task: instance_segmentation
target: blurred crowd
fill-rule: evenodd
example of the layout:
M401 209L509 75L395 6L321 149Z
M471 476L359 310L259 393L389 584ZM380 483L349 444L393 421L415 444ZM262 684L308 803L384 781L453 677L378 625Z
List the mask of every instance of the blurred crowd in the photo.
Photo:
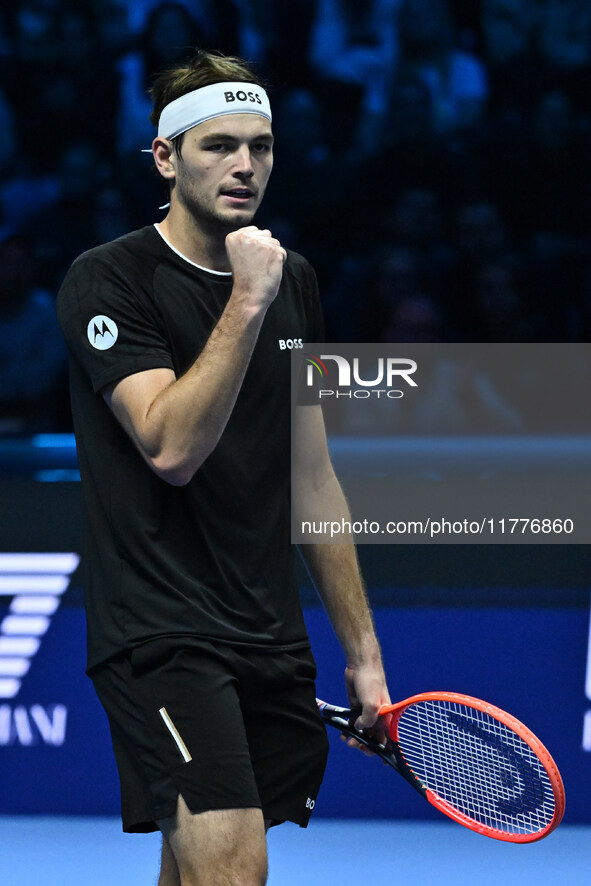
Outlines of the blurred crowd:
M69 263L82 251L163 217L164 188L143 149L151 145L149 86L159 71L186 60L197 47L237 54L250 60L270 85L276 140L276 165L258 223L269 226L285 245L304 254L317 270L325 311L327 341L587 342L591 326L590 178L591 98L591 3L581 0L231 0L24 0L0 10L0 119L5 153L0 175L0 433L69 430L66 357L52 307Z

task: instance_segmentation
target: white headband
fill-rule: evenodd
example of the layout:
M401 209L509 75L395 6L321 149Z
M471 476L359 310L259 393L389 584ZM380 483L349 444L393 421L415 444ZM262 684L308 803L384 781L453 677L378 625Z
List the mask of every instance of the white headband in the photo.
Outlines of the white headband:
M269 100L265 90L255 84L240 82L224 82L202 87L184 95L165 106L159 119L158 136L172 139L195 126L215 117L231 114L246 113L261 115L271 121L272 117Z

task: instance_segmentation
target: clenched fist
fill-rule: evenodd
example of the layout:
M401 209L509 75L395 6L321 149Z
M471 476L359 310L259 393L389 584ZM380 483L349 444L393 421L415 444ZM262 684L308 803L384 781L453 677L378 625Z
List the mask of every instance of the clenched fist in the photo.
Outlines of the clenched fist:
M251 308L265 310L277 295L283 271L283 266L287 253L278 240L274 238L269 230L262 230L253 225L238 229L227 235L225 244L233 275L233 295L242 298Z

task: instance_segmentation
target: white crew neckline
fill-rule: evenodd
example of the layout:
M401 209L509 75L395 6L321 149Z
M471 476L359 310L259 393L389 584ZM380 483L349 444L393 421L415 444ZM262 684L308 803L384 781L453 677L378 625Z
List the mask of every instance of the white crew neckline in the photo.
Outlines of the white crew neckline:
M171 250L182 259L194 267L211 274L224 277L231 277L233 272L223 272L211 269L198 264L187 257L172 245L159 228L158 223L154 223L154 227L159 235Z

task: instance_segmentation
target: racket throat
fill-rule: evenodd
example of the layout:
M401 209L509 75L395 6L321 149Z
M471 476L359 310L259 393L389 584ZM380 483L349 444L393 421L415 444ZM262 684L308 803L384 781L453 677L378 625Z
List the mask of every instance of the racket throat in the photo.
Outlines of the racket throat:
M395 741L390 743L390 751L396 765L394 767L415 790L436 807L437 795L425 785L408 764L397 743Z

